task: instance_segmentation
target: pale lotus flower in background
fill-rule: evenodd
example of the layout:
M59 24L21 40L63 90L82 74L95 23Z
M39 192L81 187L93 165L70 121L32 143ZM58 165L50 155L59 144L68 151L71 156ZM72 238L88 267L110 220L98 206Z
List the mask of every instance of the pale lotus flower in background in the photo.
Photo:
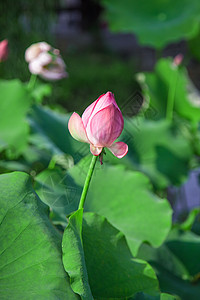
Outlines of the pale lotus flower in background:
M71 134L73 138L79 141L91 144L90 145L90 150L93 155L98 156L102 151L104 147L108 148L116 157L121 158L127 154L128 150L128 146L123 142L115 142L122 132L124 126L124 122L122 114L115 100L114 95L110 92L106 92L108 93L102 95L88 107L87 107L82 116L82 119L75 111L70 118L68 123L68 127Z
M0 62L7 60L8 56L8 50L9 52L8 45L8 40L6 39L0 42Z
M42 42L31 45L26 51L25 54L25 58L26 60L29 64L29 69L32 74L38 75L47 80L58 80L67 77L66 66L63 60L60 55L60 51L57 49L52 48L50 45L45 42Z
M41 42L33 44L28 48L27 49L25 53L25 59L28 63L32 61L36 58L43 52L47 52L51 50L51 46L48 43L44 42Z

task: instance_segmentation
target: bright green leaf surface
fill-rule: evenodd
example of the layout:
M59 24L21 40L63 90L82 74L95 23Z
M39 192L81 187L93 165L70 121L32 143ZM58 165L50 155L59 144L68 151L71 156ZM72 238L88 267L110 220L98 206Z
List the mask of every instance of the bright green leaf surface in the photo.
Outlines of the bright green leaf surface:
M162 48L169 43L194 37L198 32L200 12L200 4L199 0L195 0L191 1L187 0L153 0L149 1L143 0L138 1L136 0L126 0L122 1L118 0L102 0L102 2L105 6L106 10L106 16L112 31L116 32L135 33L140 43L144 45L148 45L157 48Z
M82 229L83 209L79 209L74 213L70 216L68 224L64 232L62 245L63 255L63 261L64 267L66 271L70 277L70 281L73 291L79 294L83 300L92 300L93 298L88 281L87 269L85 263L84 252L82 244Z
M59 234L52 225L47 216L44 210L44 206L32 189L31 182L27 174L19 172L12 173L0 176L0 189L1 193L0 198L0 284L0 298L5 300L9 299L24 300L31 299L44 300L67 299L65 300L78 299L75 294L71 290L68 277L65 272L62 264L61 255L61 238Z
M171 209L167 201L159 198L152 192L152 188L147 177L139 172L126 171L122 166L116 166L110 167L103 165L102 167L98 162L95 174L93 176L85 204L85 209L88 211L96 212L106 217L110 223L124 233L128 241L128 243L133 253L135 255L142 241L147 241L157 247L164 241L169 231L171 224ZM85 178L85 172L87 172L89 162L87 157L69 171L69 175L71 175L77 185L83 186Z
M25 147L27 143L28 139L29 127L27 122L25 118L28 110L31 104L30 96L27 91L26 86L18 80L11 80L7 81L2 79L0 82L0 150L5 147L9 147L17 155L19 155Z
M92 292L95 299L126 299L141 291L153 295L158 294L158 285L156 277L151 267L144 261L133 258L129 249L124 235L114 227L103 217L93 213L85 213L83 223L83 242L86 264L88 272L89 281Z

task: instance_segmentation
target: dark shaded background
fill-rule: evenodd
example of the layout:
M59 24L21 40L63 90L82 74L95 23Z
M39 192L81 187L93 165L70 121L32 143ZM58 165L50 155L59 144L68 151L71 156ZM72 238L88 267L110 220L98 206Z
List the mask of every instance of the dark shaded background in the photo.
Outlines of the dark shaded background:
M113 91L120 106L126 102L129 97L140 90L138 85L135 80L135 73L139 71L152 70L157 58L161 55L158 51L148 47L142 47L138 44L135 36L131 34L114 34L109 31L104 15L104 9L101 4L101 0L62 0L58 1L54 0L21 0L17 1L13 0L0 1L0 10L1 14L0 23L0 40L9 39L10 53L9 59L1 67L0 76L7 79L19 77L22 81L28 81L30 76L28 68L24 58L25 49L30 46L33 42L44 41L49 43L53 46L60 49L68 68L69 76L68 80L64 80L54 83L52 96L45 101L50 105L61 105L69 111L77 111L81 112L90 102L95 100L99 95L109 90ZM174 56L180 52L184 54L187 61L190 74L197 86L200 85L198 78L200 74L199 67L199 63L190 59L188 55L188 48L185 40L168 46L162 52L162 56Z

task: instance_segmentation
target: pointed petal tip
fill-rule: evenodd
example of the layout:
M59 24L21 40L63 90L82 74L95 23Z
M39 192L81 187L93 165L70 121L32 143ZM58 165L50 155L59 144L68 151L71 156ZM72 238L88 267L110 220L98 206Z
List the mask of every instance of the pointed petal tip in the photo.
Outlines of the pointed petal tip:
M108 91L105 95L112 97L115 95L110 91Z

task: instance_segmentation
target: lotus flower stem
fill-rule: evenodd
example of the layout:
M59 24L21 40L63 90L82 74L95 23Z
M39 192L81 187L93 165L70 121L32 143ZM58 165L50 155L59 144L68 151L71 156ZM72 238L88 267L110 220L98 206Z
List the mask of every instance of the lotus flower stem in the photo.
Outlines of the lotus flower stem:
M92 176L95 166L97 159L98 156L95 156L93 155L89 168L86 179L84 185L80 201L78 209L84 208L84 205L85 201L89 186Z
M34 87L36 82L37 76L38 75L33 74L32 73L28 84L28 88L29 90L33 90Z
M176 69L174 74L172 74L171 81L169 88L168 96L167 100L166 117L167 120L172 121L173 117L174 104L175 98L176 89L178 78L178 70Z

